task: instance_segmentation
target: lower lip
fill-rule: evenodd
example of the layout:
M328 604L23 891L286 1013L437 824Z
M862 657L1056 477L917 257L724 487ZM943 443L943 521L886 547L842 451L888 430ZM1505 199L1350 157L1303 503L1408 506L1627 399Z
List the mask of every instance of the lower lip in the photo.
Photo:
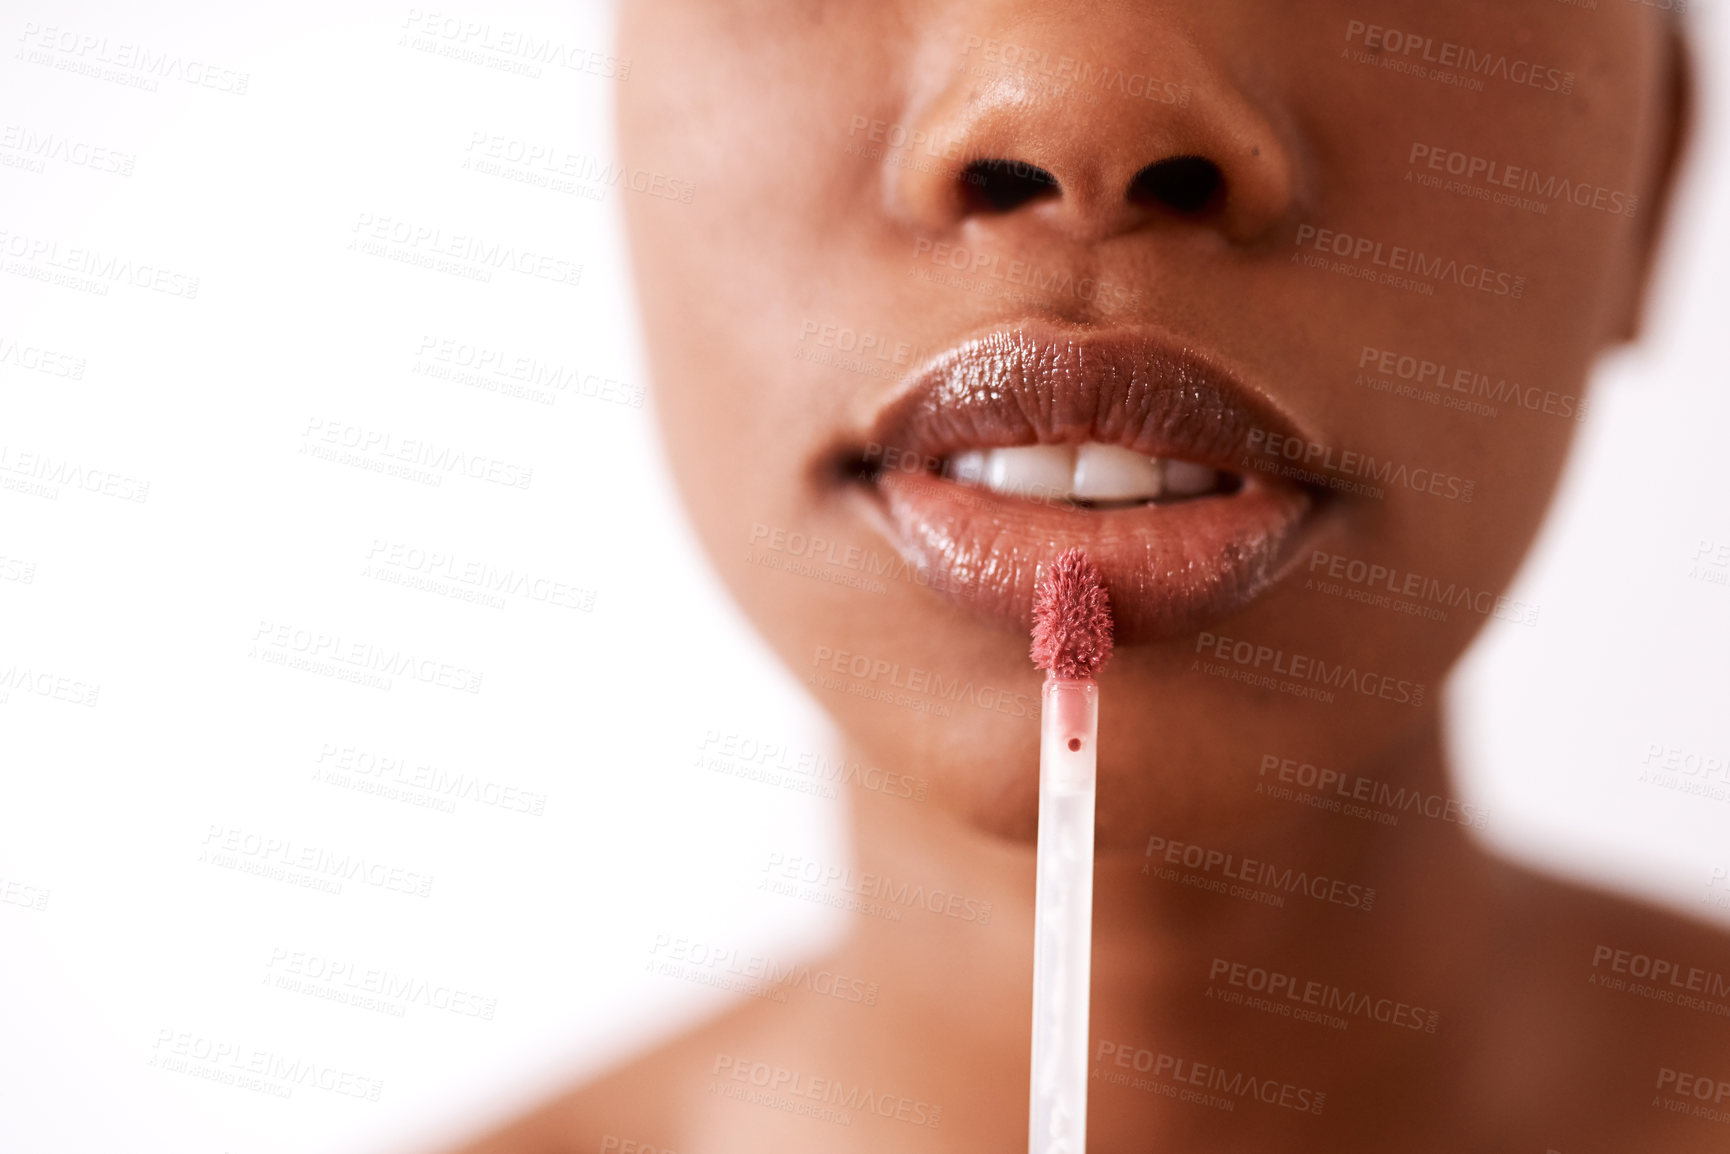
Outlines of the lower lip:
M931 474L882 473L873 484L879 524L905 559L930 574L930 585L962 610L1005 627L1024 631L1030 628L1036 573L1066 548L1081 547L1100 570L1111 596L1118 643L1132 644L1188 635L1246 606L1283 575L1318 504L1307 492L1248 478L1237 492L1166 504L1104 510L1083 510L1011 498Z

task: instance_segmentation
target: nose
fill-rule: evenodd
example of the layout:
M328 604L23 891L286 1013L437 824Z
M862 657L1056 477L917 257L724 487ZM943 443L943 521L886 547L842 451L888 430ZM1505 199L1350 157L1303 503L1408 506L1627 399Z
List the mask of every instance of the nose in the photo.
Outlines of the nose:
M1153 14L1086 5L1071 18L1001 20L999 31L966 34L957 56L959 67L931 91L911 124L934 161L895 168L889 177L891 210L915 230L942 231L964 224L987 233L1053 232L1074 242L1095 243L1133 232L1161 227L1210 229L1233 244L1249 244L1264 236L1293 210L1296 174L1294 151L1253 97L1175 21Z

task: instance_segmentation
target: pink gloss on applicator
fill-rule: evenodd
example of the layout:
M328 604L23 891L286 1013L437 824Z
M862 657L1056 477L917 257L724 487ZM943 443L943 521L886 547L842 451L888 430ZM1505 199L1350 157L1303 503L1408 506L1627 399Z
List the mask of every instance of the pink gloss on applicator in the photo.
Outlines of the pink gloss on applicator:
M1081 549L1060 553L1037 586L1030 656L1047 674L1042 688L1040 781L1037 850L1033 1027L1029 1154L1085 1154L1089 989L1099 688L1095 677L1113 652L1113 620L1109 597L1099 573Z

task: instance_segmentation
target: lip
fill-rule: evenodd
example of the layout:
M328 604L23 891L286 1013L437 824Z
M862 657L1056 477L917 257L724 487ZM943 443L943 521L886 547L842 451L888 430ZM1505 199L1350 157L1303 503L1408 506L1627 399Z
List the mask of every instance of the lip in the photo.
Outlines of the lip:
M929 586L966 613L1021 632L1030 627L1036 578L1046 564L1067 548L1081 547L1101 570L1112 600L1118 643L1135 644L1188 635L1248 605L1284 575L1325 502L1323 492L1269 478L1248 465L1250 431L1315 440L1274 402L1213 359L1146 331L1104 332L1023 326L987 333L943 353L906 379L868 418L868 440L851 442L828 459L832 475L852 474L847 486L864 499L867 517L906 560L929 575ZM1090 440L1214 467L1243 479L1237 491L1164 504L1094 509L1032 501L959 484L933 471L940 462L963 450Z

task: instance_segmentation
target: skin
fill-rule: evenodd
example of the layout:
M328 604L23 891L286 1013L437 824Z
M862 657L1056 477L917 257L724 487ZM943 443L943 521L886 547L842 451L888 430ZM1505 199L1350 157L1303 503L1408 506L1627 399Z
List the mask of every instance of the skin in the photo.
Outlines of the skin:
M857 443L919 353L875 376L808 359L827 324L932 354L975 334L1032 318L1098 328L1145 322L1244 367L1324 442L1475 480L1470 503L1404 490L1332 499L1304 547L1495 592L1505 588L1542 520L1576 422L1503 403L1491 420L1356 385L1364 347L1411 353L1576 398L1598 352L1632 336L1685 120L1686 82L1671 24L1641 4L1240 4L642 0L623 12L621 54L635 61L618 112L625 163L695 184L693 202L631 196L628 218L666 445L696 528L733 595L798 677L825 646L1038 697L1025 635L981 621L908 579L875 593L751 563L754 527L798 531L882 557L894 551L831 468L837 445ZM1329 706L1198 673L1195 636L1121 647L1103 676L1091 1030L1090 1151L1721 1151L1730 1129L1653 1105L1662 1069L1730 1076L1730 1020L1604 988L1603 946L1730 972L1726 938L1705 926L1513 867L1483 853L1462 822L1405 813L1391 826L1269 798L1268 755L1439 796L1450 793L1437 690L1486 617L1457 609L1438 622L1316 592L1303 565L1212 631L1426 685L1421 707L1347 696ZM867 916L824 968L877 984L875 1008L796 990L786 1002L754 1001L461 1149L477 1154L618 1150L624 1140L687 1154L828 1150L1002 1151L1025 1144L1038 718L963 704L943 717L812 685L857 759L928 781L924 802L855 790L857 868L991 903L990 920L912 911L899 922ZM1556 202L1544 215L1449 194L1407 179L1414 142L1431 144L1640 196L1632 217ZM1276 908L1148 876L1150 836L1235 853L1376 889L1372 910L1295 896ZM1356 1018L1343 1031L1219 1001L1218 958L1388 997L1439 1015L1436 1032ZM1402 29L1574 73L1568 95L1491 78L1480 93L1359 62L1349 21ZM1305 224L1523 275L1519 299L1441 282L1427 295L1305 266ZM942 1106L938 1128L861 1115L835 1126L718 1094L737 1058ZM1327 1094L1320 1115L1249 1100L1225 1111L1106 1081L1142 1049ZM948 243L1134 288L1132 300L1051 294L1016 300L918 279L920 240ZM992 54L991 40L1188 85L1186 104L1140 99L1103 85L1042 86ZM1142 167L1176 155L1203 155L1220 170L1223 191L1199 212L1136 201L1126 190ZM1004 212L964 197L962 164L986 157L1039 165L1060 190ZM956 156L872 152L859 117L961 142Z

